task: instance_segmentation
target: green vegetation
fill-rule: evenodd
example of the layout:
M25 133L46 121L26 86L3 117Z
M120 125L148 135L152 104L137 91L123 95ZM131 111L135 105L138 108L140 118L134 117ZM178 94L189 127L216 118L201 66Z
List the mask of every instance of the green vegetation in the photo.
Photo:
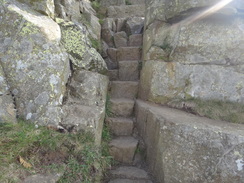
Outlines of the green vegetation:
M125 0L126 5L131 5L133 4L129 1L131 0Z
M61 133L52 128L44 127L39 127L37 128L32 124L21 121L17 124L5 123L0 123L0 173L1 171L0 182L17 182L29 175L40 173L41 174L56 172L62 173L59 183L79 182L90 183L97 182L96 178L100 178L105 169L110 166L111 159L108 155L106 148L99 148L94 145L93 134L81 132L76 134L65 133ZM108 134L104 136L108 139ZM101 147L105 147L105 143L104 145Z
M106 100L105 109L106 117L112 117L113 115L113 113L111 111L111 106L110 97L108 94Z
M101 41L97 40L98 39L92 38L90 35L89 37L90 41L93 48L95 48L101 55L102 50L102 46Z
M188 97L188 99L172 102L174 103L173 105L177 104L184 103L184 107L183 107L186 111L190 112L213 119L226 121L234 123L237 123L244 124L244 105L242 104L235 103L223 101L213 100L204 100Z

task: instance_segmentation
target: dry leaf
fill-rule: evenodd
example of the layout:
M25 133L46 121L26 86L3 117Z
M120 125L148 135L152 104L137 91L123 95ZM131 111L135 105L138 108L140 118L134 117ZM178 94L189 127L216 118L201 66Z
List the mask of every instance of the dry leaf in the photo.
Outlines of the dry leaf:
M31 164L27 162L20 156L19 157L19 162L26 168L30 168L33 166Z

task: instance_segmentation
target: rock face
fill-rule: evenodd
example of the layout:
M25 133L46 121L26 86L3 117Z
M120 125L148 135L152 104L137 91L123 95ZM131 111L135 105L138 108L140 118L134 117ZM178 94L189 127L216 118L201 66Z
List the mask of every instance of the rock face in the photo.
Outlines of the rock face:
M46 15L50 15L39 9L34 5L41 4L40 7L48 7L48 3L54 6L53 1L28 1L20 3L14 0L3 0L0 6L0 100L0 122L16 121L16 116L42 125L63 126L68 131L89 131L94 134L96 145L100 144L105 111L105 105L108 82L108 78L104 75L108 69L105 62L98 52L91 45L89 38L90 34L88 30L81 21L76 23L57 18L55 18L56 22ZM62 1L64 10L71 17L62 17L68 20L75 20L80 14L80 8L88 14L95 14L95 12L91 7L90 2L81 1L82 8L78 6L79 11L71 8L79 1ZM59 1L55 1L56 13L61 6Z
M65 92L65 86L70 72L69 68L68 55L61 49L59 44L61 37L61 32L59 26L54 21L49 18L31 10L28 6L12 1L5 1L6 3L0 6L0 9L2 21L0 23L1 29L0 34L1 46L0 59L7 82L14 97L19 117L44 124L50 124L57 125L61 120L60 116L62 103Z
M141 101L137 101L136 108L137 125L139 132L142 136L147 147L147 160L150 169L156 177L159 183L172 183L181 182L186 183L190 182L203 183L230 183L244 183L244 129L243 125L211 120L206 118L200 117L170 108L153 105Z
M146 100L169 105L171 101L177 99L182 100L195 99L238 103L238 104L244 104L244 74L243 30L244 20L242 16L236 16L239 12L237 5L239 1L235 1L226 8L237 10L230 13L224 13L224 10L211 15L201 20L195 20L194 16L200 9L209 7L217 2L215 1L203 1L199 0L193 3L192 1L185 1L177 4L177 1L167 2L163 1L147 1L146 22L144 33L143 57L145 62L141 76L141 90L140 97ZM239 120L229 120L233 122L244 122Z

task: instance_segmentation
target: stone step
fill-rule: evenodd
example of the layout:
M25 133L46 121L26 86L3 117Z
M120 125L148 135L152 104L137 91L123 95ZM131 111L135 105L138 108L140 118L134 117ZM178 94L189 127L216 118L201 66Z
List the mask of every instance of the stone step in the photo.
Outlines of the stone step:
M129 36L128 46L134 47L138 47L142 46L143 40L143 35L141 34L134 34Z
M135 60L141 60L141 48L139 47L121 47L117 49L117 61Z
M138 167L128 166L121 166L117 168L118 169L112 170L110 171L112 179L113 178L128 179L139 180L137 179L142 180L150 180L148 173L144 170L142 169L136 168Z
M111 90L110 94L112 98L127 98L132 99L136 98L138 90L138 82L136 81L114 81L110 82L111 86Z
M119 80L124 81L138 81L139 79L139 61L119 61Z
M111 113L114 115L112 116L128 117L132 116L133 112L134 104L135 104L134 100L130 99L126 99L123 98L119 99L110 99L111 109Z
M106 118L106 122L108 125L110 130L114 135L119 136L131 135L133 130L133 120L130 118L125 118L120 117L116 118Z
M112 179L114 180L110 180L109 183L152 183L152 181L150 180L144 180L140 179L136 180L128 179Z
M119 74L118 69L114 69L112 70L108 70L108 76L110 81L114 81L119 80Z
M112 18L120 18L137 17L144 17L145 15L145 4L142 4L138 5L132 5L112 6L108 7L107 12L107 17Z
M118 161L122 163L130 164L134 161L133 160L138 143L138 140L131 136L123 136L121 137L117 137L117 138L112 140L109 144L109 150L110 154L114 159L114 160ZM115 171L114 174L116 174L116 173ZM117 173L118 174L119 174L119 172Z

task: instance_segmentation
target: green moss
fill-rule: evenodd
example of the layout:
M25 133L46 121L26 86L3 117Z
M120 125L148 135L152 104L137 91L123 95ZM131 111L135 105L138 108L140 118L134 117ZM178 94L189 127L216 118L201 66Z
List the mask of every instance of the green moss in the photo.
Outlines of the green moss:
M133 4L129 1L131 0L125 0L125 4L127 5L131 5Z
M190 112L213 119L226 121L234 123L237 123L244 124L244 105L239 103L229 102L217 100L203 100L196 98L192 98L190 96L183 100L181 99L176 100L170 103L172 104L173 102L173 106L179 106L176 108L181 108L189 112Z

